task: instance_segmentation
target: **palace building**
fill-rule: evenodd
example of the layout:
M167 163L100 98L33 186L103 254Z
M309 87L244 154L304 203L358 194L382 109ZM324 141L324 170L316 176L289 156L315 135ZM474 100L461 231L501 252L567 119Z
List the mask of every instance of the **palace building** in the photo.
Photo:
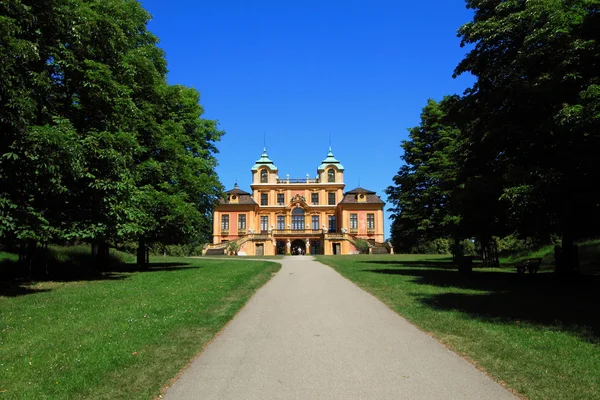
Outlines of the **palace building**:
M355 240L360 237L369 243L369 253L387 253L391 249L384 240L384 203L374 192L359 187L344 193L344 167L334 156L330 148L327 156L318 167L316 179L308 177L299 179L279 176L277 167L267 154L266 149L251 169L252 176L251 193L241 190L236 183L233 189L225 192L225 196L215 208L213 218L213 243L204 247L204 254L222 254L227 252L229 242L235 241L238 255L313 254L358 254Z

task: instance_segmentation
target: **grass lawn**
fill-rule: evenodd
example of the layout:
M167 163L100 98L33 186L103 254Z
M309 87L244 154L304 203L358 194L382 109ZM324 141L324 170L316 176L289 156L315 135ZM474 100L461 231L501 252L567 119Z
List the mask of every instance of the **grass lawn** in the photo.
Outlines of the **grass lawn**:
M279 264L263 261L186 259L156 257L148 271L108 273L96 280L32 282L17 289L0 285L0 398L15 399L148 399L157 397L161 390L223 327L247 301L251 295L279 269Z
M529 399L600 399L600 276L585 276L564 280L544 271L535 275L516 275L514 268L475 269L471 277L461 277L445 257L412 255L380 256L318 256L318 260L333 267L344 276L380 299L392 309L457 352L465 356L496 379Z

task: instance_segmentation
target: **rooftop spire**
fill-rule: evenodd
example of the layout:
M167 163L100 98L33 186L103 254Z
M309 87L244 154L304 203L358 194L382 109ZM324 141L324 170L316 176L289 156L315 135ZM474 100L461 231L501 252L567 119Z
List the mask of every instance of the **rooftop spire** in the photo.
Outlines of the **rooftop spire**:
M339 169L337 170L343 171L344 169L343 165L341 164L339 160L336 159L332 151L331 146L329 146L329 150L326 159L322 161L322 163L318 168L319 171L324 169L329 165L334 165Z
M251 170L255 171L259 169L261 166L265 166L272 170L277 171L278 169L274 164L272 160L268 157L267 151L265 146L262 153L261 157L257 160L255 164L252 168Z

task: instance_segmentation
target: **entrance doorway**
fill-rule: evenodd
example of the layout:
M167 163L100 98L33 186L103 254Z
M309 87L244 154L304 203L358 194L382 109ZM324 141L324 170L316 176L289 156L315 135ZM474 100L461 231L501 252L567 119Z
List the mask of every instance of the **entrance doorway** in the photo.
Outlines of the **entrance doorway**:
M320 245L320 241L318 240L311 240L310 243L310 252L312 255L316 255L321 254Z
M256 244L255 246L256 252L254 253L258 256L259 254L260 256L264 255L264 244Z
M276 244L276 248L277 254L282 255L284 255L286 251L286 242L283 240L278 240Z
M294 255L302 255L306 254L306 245L304 241L300 239L295 239L291 244L291 254Z
M341 254L341 247L340 243L333 243L332 246L333 246L332 251L333 251L333 255L336 255Z

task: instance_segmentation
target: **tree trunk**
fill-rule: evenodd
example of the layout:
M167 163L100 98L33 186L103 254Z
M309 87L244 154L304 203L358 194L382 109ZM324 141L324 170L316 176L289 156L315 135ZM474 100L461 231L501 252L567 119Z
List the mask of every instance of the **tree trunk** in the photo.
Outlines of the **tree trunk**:
M579 267L578 246L574 245L574 240L573 235L567 233L562 236L562 246L555 246L556 272L563 275L570 275L574 274L578 271Z
M147 266L147 248L146 241L144 236L139 236L138 239L137 260L137 264L138 268L146 268Z
M460 242L460 238L456 235L454 238L454 244L452 250L453 263L457 264L463 255L464 251L464 250L461 246Z
M91 251L94 261L90 267L90 272L96 272L101 270L107 268L109 260L109 252L110 248L107 242L103 240L98 240L91 243Z
M499 266L499 261L496 243L494 239L490 238L488 238L481 240L482 261L484 266L490 268Z

